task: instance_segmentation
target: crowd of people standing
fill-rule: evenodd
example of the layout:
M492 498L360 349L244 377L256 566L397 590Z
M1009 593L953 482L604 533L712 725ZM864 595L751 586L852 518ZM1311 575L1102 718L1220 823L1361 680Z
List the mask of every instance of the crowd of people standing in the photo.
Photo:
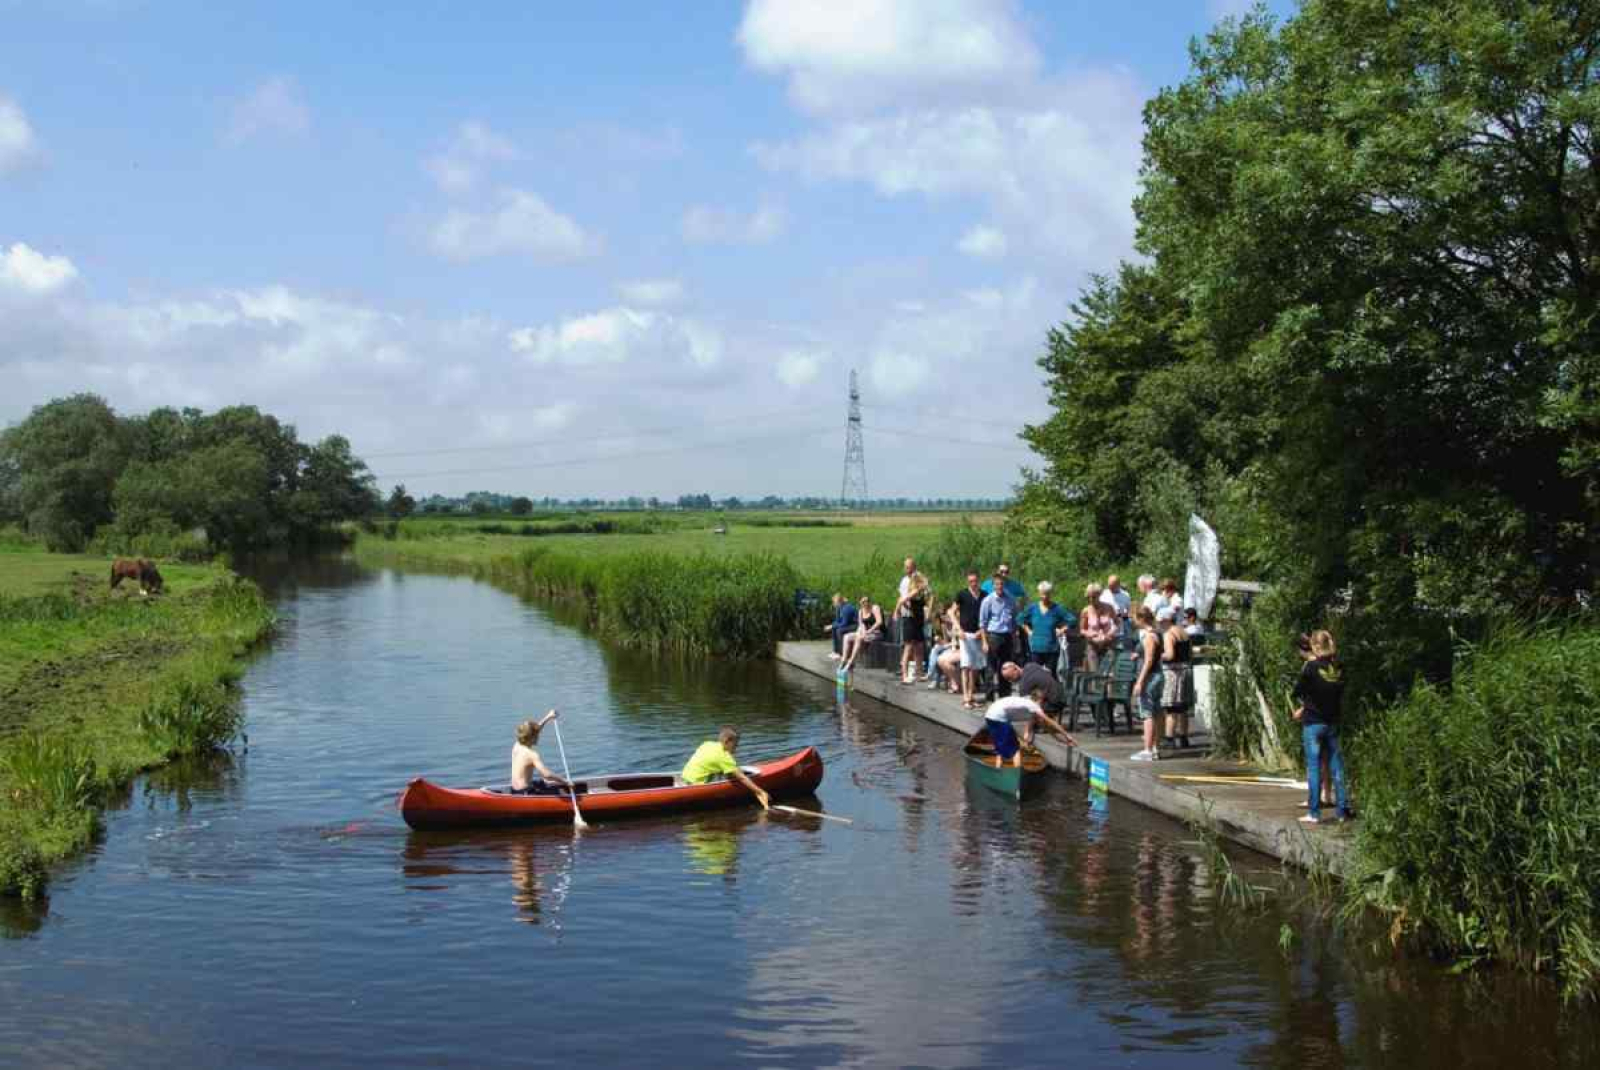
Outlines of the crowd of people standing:
M1047 580L1036 583L1032 601L1006 562L998 565L985 580L977 569L966 572L964 587L942 603L912 557L905 559L895 604L887 611L867 594L852 602L839 593L834 594L835 619L829 627L841 675L851 673L867 648L881 640L899 643L899 681L905 686L924 683L929 689L946 689L971 711L1011 693L1022 673L1036 666L1033 680L1051 679L1059 703L1059 682L1067 669L1097 673L1118 641L1131 645L1141 667L1135 689L1139 715L1145 720L1144 745L1135 760L1158 760L1161 746L1188 747L1193 688L1190 673L1194 642L1201 629L1193 608L1187 608L1174 580L1138 577L1139 604L1115 574L1086 588L1084 605L1076 612L1056 600L1054 585ZM1083 654L1075 665L1066 662L1080 637Z
M907 687L919 683L960 697L964 709L979 710L1016 692L1039 701L1044 713L1059 714L1067 701L1061 683L1068 670L1097 673L1118 645L1132 654L1137 670L1130 694L1142 727L1141 749L1130 756L1133 761L1158 761L1165 750L1190 749L1194 651L1205 635L1195 607L1187 605L1175 581L1142 574L1136 581L1137 594L1126 589L1116 574L1086 586L1083 606L1076 612L1057 602L1052 582L1038 581L1033 601L1003 562L985 580L977 569L966 572L964 587L942 603L913 558L906 558L896 601L888 613L867 594L852 602L834 593L835 618L829 627L841 676L850 674L867 648L881 639L900 643L899 682ZM1308 763L1308 824L1320 822L1322 805L1334 805L1341 820L1351 817L1338 735L1343 683L1332 635L1320 630L1300 639L1305 667L1293 690Z

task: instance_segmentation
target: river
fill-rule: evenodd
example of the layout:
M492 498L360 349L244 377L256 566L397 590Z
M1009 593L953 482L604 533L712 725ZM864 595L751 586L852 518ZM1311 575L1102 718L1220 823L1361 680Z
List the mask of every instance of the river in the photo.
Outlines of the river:
M1253 910L1231 900L1192 831L1123 800L1092 799L1081 781L1059 778L1022 808L965 782L957 736L879 705L837 703L832 684L770 662L725 665L659 660L605 646L552 611L469 579L372 571L325 559L265 576L282 626L243 678L248 740L230 757L145 776L108 815L102 843L56 876L46 905L0 908L0 1066L489 1066L584 1062L599 1066L1087 1066L1480 1067L1592 1066L1600 1062L1600 1032L1591 1013L1563 1012L1547 985L1506 977L1465 980L1329 916L1311 889L1250 852L1230 852L1237 875L1274 892ZM467 786L504 781L515 722L555 705L574 772L674 769L724 722L741 726L745 760L816 744L828 766L820 803L854 825L766 817L754 808L674 818L492 833L413 834L392 807L411 776Z

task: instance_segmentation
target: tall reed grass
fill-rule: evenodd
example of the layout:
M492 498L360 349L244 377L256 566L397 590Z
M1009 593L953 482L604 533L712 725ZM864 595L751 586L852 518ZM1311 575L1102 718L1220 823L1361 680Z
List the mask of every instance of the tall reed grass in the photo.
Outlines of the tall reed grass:
M1462 649L1451 688L1420 682L1401 703L1373 715L1354 741L1352 762L1362 815L1349 891L1355 905L1375 906L1392 916L1395 938L1409 937L1466 963L1496 960L1556 974L1569 997L1600 994L1600 676L1600 629L1591 625L1507 629L1476 648Z

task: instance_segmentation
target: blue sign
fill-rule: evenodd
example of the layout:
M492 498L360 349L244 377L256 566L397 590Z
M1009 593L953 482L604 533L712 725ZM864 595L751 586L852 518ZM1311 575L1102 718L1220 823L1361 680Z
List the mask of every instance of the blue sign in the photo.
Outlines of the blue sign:
M1088 760L1088 778L1091 791L1108 792L1109 772L1109 765L1105 760L1091 757Z

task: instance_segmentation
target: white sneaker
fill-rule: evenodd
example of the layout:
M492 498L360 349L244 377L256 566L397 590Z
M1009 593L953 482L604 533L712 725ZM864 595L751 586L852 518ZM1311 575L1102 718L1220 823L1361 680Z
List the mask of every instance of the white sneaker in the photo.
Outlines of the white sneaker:
M1156 760L1156 756L1152 751L1146 750L1140 750L1130 756L1130 761L1151 761Z

